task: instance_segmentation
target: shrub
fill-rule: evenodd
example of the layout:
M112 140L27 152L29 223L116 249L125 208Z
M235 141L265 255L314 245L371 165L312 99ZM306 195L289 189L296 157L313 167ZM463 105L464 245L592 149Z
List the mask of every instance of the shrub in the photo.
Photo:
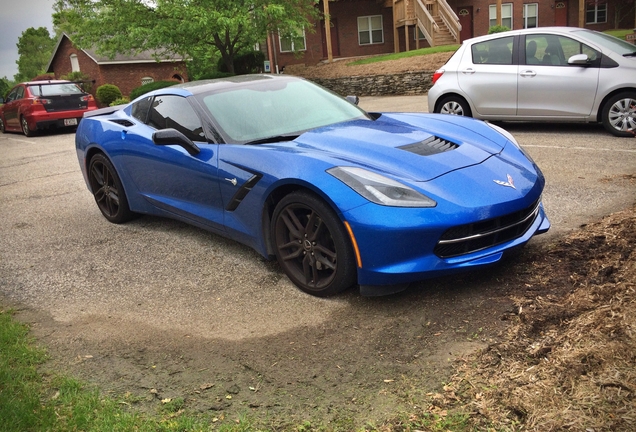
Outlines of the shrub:
M132 90L129 96L129 100L133 100L144 94L149 92L155 90L168 87L180 83L177 81L158 81L146 84L145 84Z
M110 84L105 84L97 88L96 95L97 99L103 104L107 106L111 104L115 100L122 98L122 94L120 90L117 86Z
M262 51L249 51L251 52L242 53L235 56L233 63L234 67L234 71L237 75L262 72L265 55ZM223 59L219 59L217 69L221 72L228 72L228 71Z
M230 77L236 75L228 72L213 71L213 72L204 73L198 77L197 76L197 80L204 80L222 78Z
M129 99L125 97L120 97L122 98L119 98L110 103L109 106L113 106L122 105L128 104L130 101Z
M488 34L492 34L496 33L505 32L511 30L508 27L500 25L494 25L496 26L491 26L489 29Z

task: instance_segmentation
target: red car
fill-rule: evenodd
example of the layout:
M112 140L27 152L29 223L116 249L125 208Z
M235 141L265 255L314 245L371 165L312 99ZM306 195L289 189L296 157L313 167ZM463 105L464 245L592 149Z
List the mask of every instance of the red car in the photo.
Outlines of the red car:
M54 127L77 127L84 113L98 108L93 96L83 91L76 83L60 80L48 80L46 81L35 81L18 84L9 92L4 104L0 108L0 132L10 131L21 132L28 136L32 136L39 130Z

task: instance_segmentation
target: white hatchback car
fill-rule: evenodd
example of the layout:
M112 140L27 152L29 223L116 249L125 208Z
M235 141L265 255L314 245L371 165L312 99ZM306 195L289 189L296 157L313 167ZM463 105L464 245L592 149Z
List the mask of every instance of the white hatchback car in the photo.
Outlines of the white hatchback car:
M434 73L433 85L428 94L428 112L464 115L486 120L585 122L601 122L608 131L617 136L634 137L636 133L636 46L604 33L573 27L544 27L498 33L466 40L443 67Z

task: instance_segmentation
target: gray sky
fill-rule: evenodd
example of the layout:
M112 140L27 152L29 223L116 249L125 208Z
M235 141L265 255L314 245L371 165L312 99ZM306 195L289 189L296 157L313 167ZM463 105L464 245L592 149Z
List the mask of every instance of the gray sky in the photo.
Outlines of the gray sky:
M13 81L13 76L18 73L16 61L18 60L17 46L18 39L24 31L31 27L47 27L51 36L54 36L52 21L52 17L54 0L0 0L0 78L5 77Z

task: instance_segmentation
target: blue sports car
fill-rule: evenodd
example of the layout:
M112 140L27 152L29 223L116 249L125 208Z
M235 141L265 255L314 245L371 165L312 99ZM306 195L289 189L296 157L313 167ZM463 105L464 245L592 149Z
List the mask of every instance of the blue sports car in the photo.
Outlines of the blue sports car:
M472 118L435 114L368 113L357 107L354 96L345 99L306 80L289 76L251 75L182 84L149 93L122 107L107 108L86 113L76 132L77 155L86 183L105 219L120 224L142 213L179 219L246 244L268 258L276 257L286 275L302 290L316 296L332 295L357 284L363 295L380 295L401 291L411 282L498 262L506 252L529 241L533 235L545 232L551 227L541 203L544 175L509 133L496 126Z

